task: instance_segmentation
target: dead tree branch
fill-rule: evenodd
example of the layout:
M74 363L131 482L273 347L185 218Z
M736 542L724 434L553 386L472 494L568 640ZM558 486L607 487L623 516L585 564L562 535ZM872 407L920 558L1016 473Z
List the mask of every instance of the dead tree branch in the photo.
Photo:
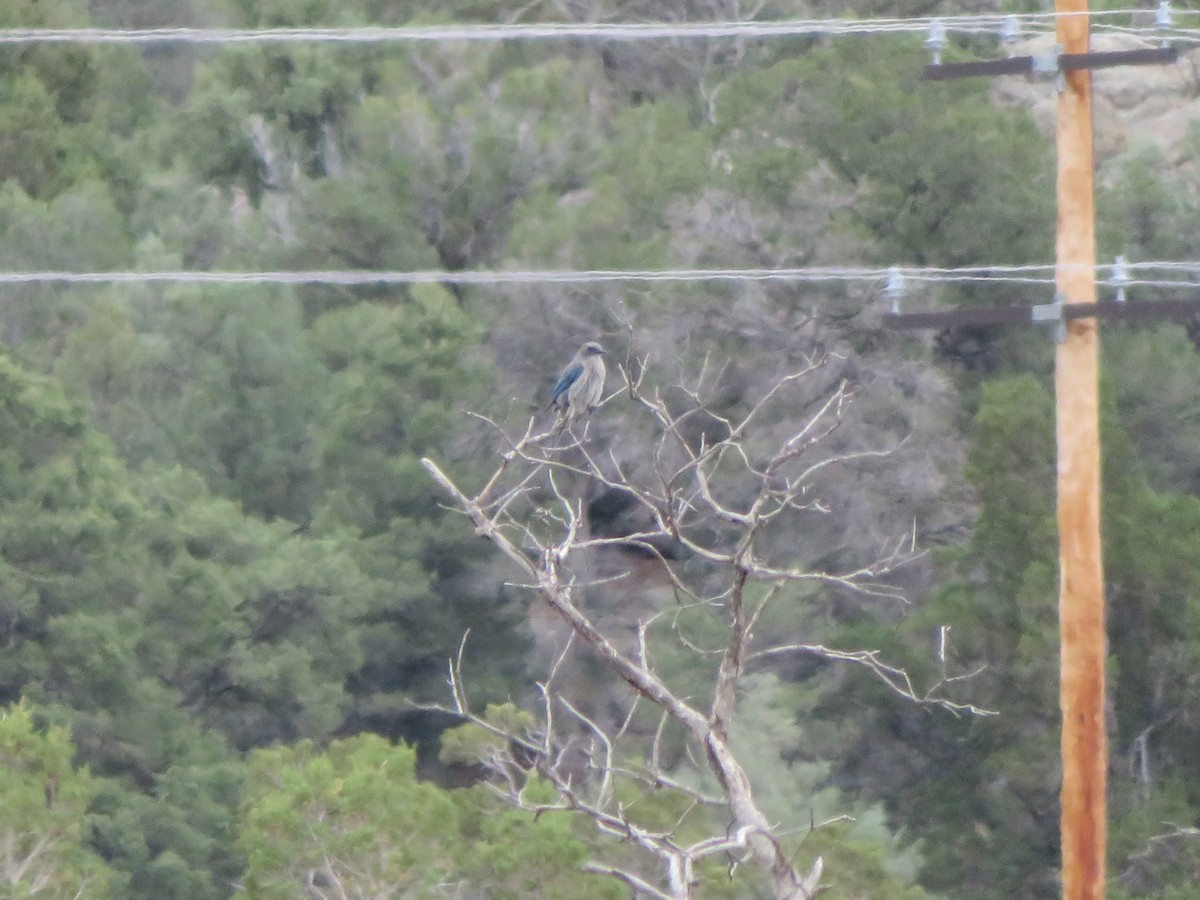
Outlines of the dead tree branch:
M779 900L808 900L817 893L824 866L818 857L802 874L780 824L769 820L753 793L747 769L731 749L740 684L749 667L766 659L799 653L864 667L902 698L962 715L987 712L937 695L938 689L965 676L946 675L932 688L920 692L904 670L885 663L876 650L840 650L817 643L787 643L761 648L754 634L766 604L797 593L799 585L850 590L875 597L899 597L886 576L915 556L908 534L888 554L840 572L815 570L782 559L774 532L803 515L824 509L817 480L830 468L885 455L885 451L825 451L853 397L844 381L817 403L805 403L797 426L766 450L757 432L781 421L791 393L823 365L816 356L777 380L756 401L734 416L707 407L703 395L716 370L708 360L694 381L675 386L675 400L646 386L647 361L627 358L625 385L607 399L628 393L642 433L653 435L639 458L602 445L589 421L541 433L532 419L517 438L504 436L499 465L473 495L457 484L430 458L421 463L453 503L522 575L524 583L565 623L569 637L539 687L540 724L520 735L469 709L462 684L461 658L449 668L454 710L496 738L499 750L484 762L497 776L496 790L537 815L569 810L588 816L599 830L639 848L657 863L659 878L625 867L593 862L587 870L614 876L642 895L678 899L692 896L699 864L715 855L755 861ZM595 557L633 549L655 562L677 603L675 610L649 610L635 622L631 639L619 638L589 607L587 596L602 586L611 593L633 586L631 569L606 577L592 575ZM565 659L582 648L627 686L633 701L612 723L567 697L558 684ZM628 791L670 791L686 799L688 811L720 806L729 824L722 832L688 842L678 829L638 824ZM677 691L656 670L649 645L663 631L687 652L719 658L710 683ZM587 490L616 492L631 503L642 525L619 535L593 535L586 504ZM686 737L684 752L716 781L715 793L667 774L663 747L670 727ZM696 612L721 619L721 646L707 650L684 635L679 616ZM635 751L632 723L639 703L660 710L658 727ZM525 790L528 769L556 790L557 803L531 803ZM586 778L568 761L568 747L583 754ZM512 754L514 747L526 758L523 767Z

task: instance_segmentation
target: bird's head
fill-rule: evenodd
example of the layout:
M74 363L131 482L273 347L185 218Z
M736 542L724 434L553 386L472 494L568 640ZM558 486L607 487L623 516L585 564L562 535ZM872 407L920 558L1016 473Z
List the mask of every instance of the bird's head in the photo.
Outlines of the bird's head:
M591 341L584 344L581 350L582 355L586 356L605 355L607 351L597 342Z

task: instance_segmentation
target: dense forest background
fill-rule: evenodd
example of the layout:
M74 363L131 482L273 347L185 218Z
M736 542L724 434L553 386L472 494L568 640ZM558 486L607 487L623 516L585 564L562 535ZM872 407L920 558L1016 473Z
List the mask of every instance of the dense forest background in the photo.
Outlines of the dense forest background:
M528 702L554 631L419 466L426 454L468 480L494 461L496 437L471 410L517 428L544 404L556 373L582 340L601 339L618 360L640 357L665 391L710 361L714 405L731 414L812 353L829 355L822 378L850 383L856 398L836 439L845 451L893 450L830 474L820 486L828 508L781 550L799 566L850 568L906 535L926 554L899 573L905 604L831 589L809 592L770 623L795 639L878 649L918 678L936 676L935 641L946 625L954 671L982 670L956 696L1000 714L979 719L903 702L867 676L825 663L777 665L746 681L743 750L782 822L854 815L809 837L828 857L828 897L1047 897L1057 895L1058 713L1052 344L1044 332L968 329L927 336L881 331L878 285L742 283L365 287L189 284L0 284L0 704L0 867L15 896L145 898L295 897L328 857L369 858L358 896L624 897L620 884L577 872L602 839L573 820L510 811L437 748L452 718L421 707L446 700L446 664L470 628L466 684L476 703ZM919 36L708 40L170 46L7 44L0 51L0 270L550 269L1024 264L1053 259L1054 179L1044 84L922 83ZM1111 896L1179 899L1200 893L1200 330L1164 324L1104 327L1104 523L1110 645ZM1042 9L1036 2L640 0L452 0L6 0L0 27L285 26L524 21L681 21ZM1200 92L1192 58L1169 72L1098 80L1098 231L1103 259L1200 259L1200 133L1186 121ZM906 305L1048 302L1040 288L972 284L910 286ZM588 440L635 460L642 438L619 397L593 419ZM596 600L615 627L655 600L653 586L634 598L615 589ZM599 488L588 494L591 529L620 535L622 505ZM759 896L759 886L711 872L703 896ZM618 687L581 670L579 690L600 705ZM999 52L982 37L951 46L952 55Z

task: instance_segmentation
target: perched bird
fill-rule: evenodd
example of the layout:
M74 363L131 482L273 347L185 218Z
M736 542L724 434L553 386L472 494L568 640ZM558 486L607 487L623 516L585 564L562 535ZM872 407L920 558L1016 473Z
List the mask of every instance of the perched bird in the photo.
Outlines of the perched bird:
M590 341L583 344L561 374L555 386L549 406L558 410L561 418L570 421L594 409L602 397L606 373L603 357L606 352L598 342Z

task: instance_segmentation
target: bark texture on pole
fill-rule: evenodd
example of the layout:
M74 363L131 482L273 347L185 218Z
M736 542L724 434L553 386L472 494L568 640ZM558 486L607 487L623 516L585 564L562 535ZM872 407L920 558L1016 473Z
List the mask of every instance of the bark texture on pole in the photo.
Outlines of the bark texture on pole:
M1060 537L1060 578L1061 684L1063 781L1061 803L1063 897L1067 900L1091 900L1104 897L1106 834L1106 739L1104 727L1104 664L1106 652L1100 534L1100 489L1097 319L1081 318L1066 322L1066 338L1057 348L1056 381L1058 468L1058 522ZM1065 303L1090 303L1096 300L1092 137L1091 76L1088 70L1066 71L1058 105L1057 132L1058 173L1057 288ZM1089 43L1088 0L1056 0L1058 42L1066 53L1087 53Z

